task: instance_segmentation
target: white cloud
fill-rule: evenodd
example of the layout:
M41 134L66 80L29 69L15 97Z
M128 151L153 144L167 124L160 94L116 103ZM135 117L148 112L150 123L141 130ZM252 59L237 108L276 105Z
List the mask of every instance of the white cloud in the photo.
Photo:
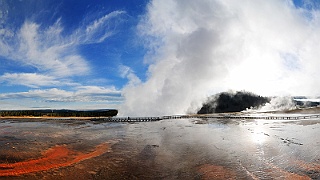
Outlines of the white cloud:
M9 93L4 93L0 94L0 100L9 100L18 99L22 101L28 99L34 102L29 105L34 105L37 101L52 102L104 102L110 104L117 104L123 101L120 92L113 87L108 88L95 86L80 86L76 87L74 91L69 91L61 89L56 88L46 89L40 89L30 90L25 92Z
M0 76L0 82L5 82L9 84L10 85L21 85L30 87L35 88L37 88L41 86L61 86L62 84L52 76L48 76L35 73L15 73L9 74L11 73L5 73L4 75Z
M63 38L60 34L62 30L58 22L44 31L41 31L38 24L28 21L26 21L23 25L20 30L15 37L15 44L9 44L12 50L7 56L7 58L12 59L25 65L37 68L39 72L46 73L51 75L58 76L62 77L88 73L90 69L88 63L79 55L77 53L74 48L78 45L66 40L69 37Z
M211 93L232 89L237 90L247 90L263 95L318 95L320 88L319 70L320 65L319 56L320 27L319 10L315 8L311 11L301 8L296 8L290 0L281 1L277 0L246 0L242 1L234 0L206 0L202 1L184 0L152 0L147 7L147 12L139 26L139 30L150 51L146 57L149 64L148 81L132 87L131 85L124 89L125 103L120 113L131 115L157 115L186 113L191 106L199 107L203 99Z
M55 88L51 88L53 89L42 90L38 89L34 90L30 90L26 92L8 93L4 93L0 94L0 99L21 99L21 100L25 98L37 98L47 100L47 101L52 100L57 98L61 99L72 96L73 93L72 92L68 92L64 90L62 90Z
M112 18L115 18L120 15L126 13L123 11L114 11L96 20L92 23L84 28L83 29L85 29L86 38L83 40L86 42L92 42L93 38L96 42L101 42L103 41L113 33L110 31L105 31L105 29L110 29L108 21L112 20ZM81 31L82 29L78 29ZM99 37L96 36L98 35Z
M0 28L0 56L2 56L15 61L21 65L35 67L38 71L38 73L43 73L58 77L63 77L85 75L89 73L91 69L89 64L80 54L77 49L79 45L83 44L98 43L102 42L113 33L113 24L109 21L116 19L125 12L121 11L114 11L96 20L91 24L84 24L80 26L71 33L66 35L60 19L59 19L51 26L44 28L40 24L27 20L23 23L21 27L16 31L6 28Z
M76 88L77 90L76 94L79 95L88 95L107 96L119 96L121 92L114 87L113 86L108 88L97 86L79 86Z

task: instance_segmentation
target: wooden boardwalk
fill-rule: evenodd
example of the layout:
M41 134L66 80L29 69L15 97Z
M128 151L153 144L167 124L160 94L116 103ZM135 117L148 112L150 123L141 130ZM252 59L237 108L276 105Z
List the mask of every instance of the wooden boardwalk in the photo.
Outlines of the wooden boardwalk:
M260 116L255 116L235 115L178 115L166 116L146 117L110 117L106 118L102 117L100 118L93 118L90 120L95 121L116 122L148 122L164 120L171 119L188 119L192 118L209 119L255 119L276 120L292 120L307 119L311 119L320 118L320 114L313 114L311 115L301 115L281 116L272 115Z

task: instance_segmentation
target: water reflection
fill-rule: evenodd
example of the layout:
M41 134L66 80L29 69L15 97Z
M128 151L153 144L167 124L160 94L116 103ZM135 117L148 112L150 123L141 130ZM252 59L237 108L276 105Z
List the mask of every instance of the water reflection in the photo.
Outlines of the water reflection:
M251 139L253 143L260 144L260 145L266 142L269 137L269 133L268 135L267 132L264 126L263 122L259 121L256 121L255 126L254 126L252 131L251 134Z
M264 129L257 127L259 128L255 128L253 131L251 138L253 142L258 144L262 144L266 141L266 137L262 130Z
M276 179L297 178L306 179L311 178L315 179L320 178L320 157L319 150L320 146L319 123L300 123L288 121L213 119L181 119L179 120L165 120L156 122L126 123L118 123L71 121L29 122L24 121L13 123L4 122L0 123L0 151L1 163L26 162L31 159L38 159L44 156L41 153L53 147L66 147L75 154L72 156L56 160L58 164L70 162L70 158L78 154L87 156L94 152L99 144L112 140L120 139L108 150L94 157L86 158L78 163L70 163L63 168L59 168L37 172L30 175L26 174L16 179L58 179L62 177L66 179L76 179L81 176L85 179L210 179L220 178L241 179ZM2 168L8 168L4 164Z

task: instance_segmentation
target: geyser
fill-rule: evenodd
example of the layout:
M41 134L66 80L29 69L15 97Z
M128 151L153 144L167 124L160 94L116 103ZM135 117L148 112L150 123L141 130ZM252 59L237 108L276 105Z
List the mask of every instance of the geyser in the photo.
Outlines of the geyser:
M125 101L119 113L123 115L136 115L140 116L149 115L183 114L200 108L207 96L220 92L231 90L246 90L264 96L295 95L304 95L309 96L318 95L320 81L318 77L320 64L319 58L320 24L320 10L311 6L303 6L298 7L290 0L283 1L275 0L266 1L262 0L253 1L249 0L242 1L234 0L205 0L201 1L183 0L151 0L147 6L146 13L141 19L138 27L138 31L148 51L145 57L145 62L148 66L147 81L141 82L131 70L127 77L131 80L123 90Z

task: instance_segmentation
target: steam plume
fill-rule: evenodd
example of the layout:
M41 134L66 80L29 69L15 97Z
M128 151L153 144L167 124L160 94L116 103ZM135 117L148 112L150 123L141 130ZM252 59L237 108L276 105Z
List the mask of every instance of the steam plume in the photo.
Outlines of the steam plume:
M145 58L145 62L149 65L147 81L136 84L131 83L122 91L126 101L119 113L131 115L149 115L182 114L189 111L193 112L200 107L204 99L211 94L232 89L250 91L263 96L288 95L317 95L320 89L319 67L320 47L320 31L319 10L308 6L310 8L296 7L291 0L246 0L242 1L234 0L203 0L199 1L187 0L153 0L148 4L146 13L139 25L139 31L149 51Z

